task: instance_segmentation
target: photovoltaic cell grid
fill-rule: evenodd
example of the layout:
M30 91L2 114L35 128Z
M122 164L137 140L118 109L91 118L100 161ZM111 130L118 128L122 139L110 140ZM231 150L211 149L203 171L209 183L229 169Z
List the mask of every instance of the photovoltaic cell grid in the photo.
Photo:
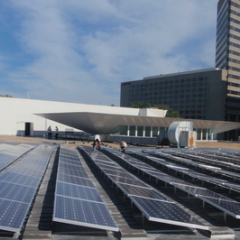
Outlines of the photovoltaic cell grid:
M18 145L2 144L0 144L0 171L1 171L7 167L15 161L25 153L33 148L33 146L29 145L21 145L23 144Z
M164 153L155 152L154 155L159 157L164 156L171 161L172 161L179 164L186 165L190 167L193 167L203 171L207 170L207 171L216 176L219 178L218 183L224 185L225 180L220 179L223 177L224 177L230 180L231 181L240 180L240 174L236 172L237 168L234 168L234 172L232 171L222 169L218 164L213 163L217 161L211 161L211 159L207 160L209 162L206 162L206 159L202 162L196 161L200 159L196 156L200 153L195 151L194 155L193 160L190 159L193 154L194 153L186 153L188 152L182 153L178 153L173 151L169 151L168 154ZM207 182L207 177L202 175L203 176L199 176L202 174L198 174L200 179L203 177L203 181L205 179ZM210 181L214 181L216 180L212 177ZM229 155L229 161L231 161L231 155ZM235 188L236 192L239 189ZM231 162L230 165L232 165ZM226 167L229 169L227 166Z
M236 172L240 172L240 167L239 165L240 161L239 157L238 159L234 158L234 157L233 153L229 152L227 154L229 155L224 157L218 157L219 153L217 153L217 154L211 151L210 151L207 153L202 153L202 151L190 152L184 151L180 153L172 153L175 155L182 156L182 157L194 160L200 163L208 165L214 167L220 167L218 168L222 169L223 173L228 173L229 171L224 172L223 169L228 170ZM231 177L231 172L230 175Z
M196 168L202 171L207 171L215 175L216 176L225 177L231 180L236 180L236 179L240 181L240 174L238 173L227 170L225 170L220 167L210 163L206 164L205 162L199 162L195 160L191 160L189 155L188 159L187 156L183 154L175 152L172 149L171 151L163 153L164 152L159 152L153 151L155 152L150 152L148 153L157 157L163 157L171 161L182 164L182 165L191 167Z
M190 152L192 153L186 152L183 152L179 153L173 153L173 155L174 155L186 158L197 161L203 164L209 165L209 166L221 168L226 169L233 171L240 171L239 161L237 161L236 165L233 161L228 158L224 158L224 161L220 160L216 156L209 154L208 155L200 153L201 152ZM240 176L239 177L240 179Z
M54 147L46 145L40 145L27 154L23 159L10 168L0 176L0 229L9 231L14 232L20 232L22 228L31 207L36 194L50 159L53 152Z
M174 203L161 201L161 202L151 199L138 197L136 196L132 196L132 200L135 204L135 205L139 207L146 217L151 221L159 222L163 222L169 224L174 224L179 223L176 225L181 226L186 226L197 229L200 228L199 223L199 221L192 217L192 215L188 213L179 207Z
M144 161L146 161L162 167L166 169L170 169L175 171L176 173L180 173L180 175L184 176L188 176L192 178L193 179L200 180L201 182L210 183L215 185L219 187L231 190L235 190L236 192L240 192L240 187L236 185L232 185L231 183L226 180L207 175L208 174L200 173L198 172L189 168L184 167L180 164L174 163L166 159L159 158L150 156L147 154L141 153L131 153L131 155L141 159Z
M127 195L129 195L131 190L132 191L136 193L134 194L143 194L144 191L151 192L153 191L152 187L144 183L140 180L125 170L106 156L102 154L97 151L95 151L91 148L86 147L83 147L85 152L91 157L97 167L114 183ZM103 158L107 164L108 161L108 167L106 164L102 165ZM159 193L158 195L160 199L162 199L162 195L161 197Z
M156 190L125 170L120 167L117 173L118 168L114 168L112 174L107 168L107 172L102 165L98 165L99 158L102 162L103 158L111 164L114 162L102 153L89 147L84 146L80 149L85 152L85 153L108 178L120 189L124 192L135 205L149 221L152 221L193 228L208 230L210 227L203 224L177 205L177 204ZM121 178L125 178L124 182ZM141 184L141 187L138 185ZM120 152L116 150L118 153ZM130 160L128 157L128 161Z
M239 157L240 155L239 151L234 150L230 150L224 149L225 150L207 149L202 149L198 151L197 150L196 155L203 157L207 159L211 159L218 160L218 162L221 162L226 164L226 162L230 163L237 164L239 165L240 161Z
M83 166L79 156L76 151L77 150L61 146L60 150L58 170L56 187L55 194L53 221L75 225L113 231L119 231L119 230L104 202L102 200L99 193L93 184Z
M34 148L34 146L29 144L11 144L1 143L0 146L0 152L6 152L11 155L18 155L20 150L20 152L22 151L24 152L30 149Z
M202 201L206 202L224 212L238 219L240 218L240 203L234 200L220 194L216 193L209 189L205 188L200 188L195 185L185 181L169 175L167 178L159 173L163 173L161 171L157 172L151 172L147 170L141 169L143 172L147 173L151 176L161 181L165 181L167 183L193 196L202 200ZM174 171L186 174L198 180L198 173L191 170L186 171L176 167ZM159 164L163 164L166 167L171 164L167 163L167 159L164 163L162 160L158 162L159 161L155 158L154 159L145 155L144 157L151 161L156 162ZM205 181L211 182L211 177L204 176L201 176L203 181L205 177ZM227 188L227 182L219 179L219 185L226 184ZM217 185L217 179L212 178L212 182L213 180ZM137 153L135 154L141 157L141 154ZM171 166L177 166L175 164ZM234 186L231 187L234 188Z

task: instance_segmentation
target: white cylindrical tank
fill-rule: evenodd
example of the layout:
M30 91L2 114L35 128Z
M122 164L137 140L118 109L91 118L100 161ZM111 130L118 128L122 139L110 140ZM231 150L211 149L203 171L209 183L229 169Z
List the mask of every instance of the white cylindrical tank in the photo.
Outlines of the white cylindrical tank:
M175 121L169 126L168 131L168 138L170 142L170 144L177 145L179 145L179 139L181 131L193 131L193 122L187 121Z

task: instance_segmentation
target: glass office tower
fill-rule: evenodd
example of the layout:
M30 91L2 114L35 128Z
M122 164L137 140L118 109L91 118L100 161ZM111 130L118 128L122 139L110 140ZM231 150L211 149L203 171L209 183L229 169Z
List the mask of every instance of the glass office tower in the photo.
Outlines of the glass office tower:
M227 69L227 87L226 92L225 115L225 120L228 121L240 122L240 0L219 0L218 4L217 25L216 50L216 68ZM234 137L232 132L231 137L235 139L239 133L235 131Z

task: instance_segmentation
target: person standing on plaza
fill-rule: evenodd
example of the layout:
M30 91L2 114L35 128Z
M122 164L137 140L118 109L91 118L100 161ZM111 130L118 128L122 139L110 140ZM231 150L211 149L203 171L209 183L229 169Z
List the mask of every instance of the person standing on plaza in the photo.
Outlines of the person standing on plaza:
M55 134L55 139L58 139L58 127L56 125L55 129L56 133Z
M51 139L52 137L52 129L50 125L47 130L48 132L48 139Z

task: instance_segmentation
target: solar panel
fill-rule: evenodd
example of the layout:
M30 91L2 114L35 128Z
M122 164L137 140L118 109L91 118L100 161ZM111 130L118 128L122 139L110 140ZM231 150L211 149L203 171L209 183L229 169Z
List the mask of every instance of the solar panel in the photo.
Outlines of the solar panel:
M234 170L240 169L239 162L240 161L235 162L238 164L234 164L234 162L231 158L231 161L228 155L228 157L218 157L212 153L207 153L196 152L192 153L185 153L185 156L189 156L190 157L206 164L209 164L217 166L223 167Z
M8 148L13 147L13 145L4 143L1 143L0 146L0 151L1 151Z
M172 176L160 175L158 173L149 171L143 171L145 172L152 176L161 181L164 181L169 184L176 187L181 190L186 192L200 199L205 202L206 202L224 212L236 218L240 218L240 203L224 196L220 194L214 192L208 189L195 186L194 184L188 183L185 181ZM188 171L179 168L175 168L175 170L180 172L185 171L186 174ZM168 166L165 162L161 164ZM221 185L223 182L219 181ZM161 174L160 170L159 173ZM137 195L140 196L140 194Z
M33 145L26 145L20 144L16 145L6 144L0 144L0 149L1 153L2 153L6 154L10 156L18 156L26 152L34 147Z
M27 203L31 203L35 194L35 188L29 187L11 183L4 182L0 182L0 198L3 199L8 199L14 201L22 202Z
M126 157L122 158L122 154L121 156L118 152L117 155L118 157L119 155L119 159L135 168L138 172L139 170L141 171L145 174L147 174L154 177L160 181L170 184L173 182L178 182L185 183L185 181L169 175L164 173L149 165L145 163L141 164L131 164L131 161L125 159L129 159ZM117 151L108 150L113 154L117 153L115 152ZM163 162L164 166L167 166L167 162L165 161ZM141 160L134 160L134 162L138 162ZM182 171L184 170L182 169L181 169ZM178 170L180 171L179 168ZM132 157L131 159L133 159ZM156 161L155 159L154 161Z
M59 169L59 173L66 174L66 175L79 176L83 177L88 178L88 176L85 171L79 168L78 169L73 167L74 168L61 168Z
M22 147L18 145L1 144L2 148L0 152L0 171L1 171L18 159L21 156L28 151L34 147L29 145L27 146Z
M155 172L146 170L145 173L149 174L151 177L155 177L156 179L160 181L171 185L173 183L178 182L176 183L186 184L186 181L182 180L170 175L164 174L163 174L159 171L157 172L156 170Z
M207 170L219 176L223 176L227 177L231 179L236 179L240 180L240 174L232 172L233 171L238 171L239 173L239 166L235 164L231 163L227 161L224 162L214 159L214 156L209 155L208 158L204 157L200 152L192 152L190 153L186 151L183 152L185 153L176 153L173 155L180 156L186 160L181 160L186 164L197 167L200 169ZM190 160L190 158L195 160L194 161ZM232 171L226 170L224 169L229 169Z
M0 181L5 182L13 183L22 185L32 187L30 186L34 187L38 185L39 181L39 179L35 177L31 176L28 176L24 175L9 171L6 171L8 172L4 172L1 176L0 174Z
M121 169L110 169L102 167L100 168L107 174L111 175L115 175L119 176L120 174L120 176L125 174L125 171L124 170L120 168Z
M67 159L62 158L61 160L61 164L67 164L77 166L83 166L79 164L81 163L80 162L75 160L76 159L71 159L65 158Z
M113 176L123 177L128 178L132 178L132 176L131 176L125 172L123 171L112 171L108 169L101 168L101 169L106 175Z
M63 163L62 161L60 162L59 163L60 167L61 167L65 169L65 168L70 169L76 169L77 171L81 171L83 167L76 162L74 162L76 164L73 164L73 162L70 163L69 162L67 163Z
M55 194L53 221L76 225L106 230L119 231L119 229L115 223L110 213L105 204L102 200L99 193L92 183L88 175L79 158L75 149L70 149L61 146L60 151L59 157L59 161ZM70 155L71 159L75 158L76 161L68 161L68 154Z
M125 175L129 179L133 178L134 179L133 175L128 172L127 173L124 169L125 173L120 176L109 175L109 171L105 174L108 178L113 180L116 186L123 191L146 217L151 221L173 224L180 226L191 227L189 228L209 229L209 227L203 224L197 220L184 210L182 209L171 201L165 195L150 187L148 188L140 187L122 183L118 181L118 178L125 178ZM95 152L93 159L91 153L85 146L84 148L85 152L101 170L101 167L95 159L99 157L103 158L103 154L99 152ZM126 157L123 161L129 162L125 159L130 159ZM143 186L149 186L143 182ZM114 152L113 154L117 152L113 150L108 150ZM108 158L107 157L108 161L113 161ZM169 207L170 211L167 211ZM106 172L104 169L102 171ZM116 154L119 155L119 152ZM166 213L169 212L169 215Z
M150 156L147 154L134 153L134 156L140 157L141 159L149 161L153 163L157 163L157 164L167 168L173 169L178 173L180 173L191 177L194 179L200 180L201 182L205 182L217 185L218 186L229 189L239 192L240 191L240 187L236 186L237 185L233 186L226 180L221 179L201 173L198 172L189 168L182 167L180 164L173 163L167 160L165 160L155 157ZM164 175L162 178L161 176L161 180L170 181L168 182L173 181L169 178L166 178ZM157 177L158 173L155 174L151 172L151 174ZM180 181L181 180L177 181L180 182Z
M3 230L14 232L22 226L24 222L28 212L29 206L29 205L30 204L13 201L2 199L0 199L0 229Z
M167 199L160 194L156 191L150 187L146 188L147 187L142 187L131 185L119 183L117 185L125 194L129 195L133 195L145 197L150 198L165 199Z
M215 197L216 198L206 195L197 195L199 198L208 203L214 206L215 206L219 209L220 209L230 215L238 219L240 219L240 203L236 201L227 198Z
M182 167L180 163L184 163L183 164L187 163L187 165L197 167L204 169L211 170L216 173L224 175L225 172L222 171L221 168L217 167L212 167L208 165L204 164L195 163L192 161L188 159L186 161L183 159L181 157L179 163L173 163L168 160L164 160L154 157L150 156L147 154L134 153L134 155L135 155L142 158L143 159L147 159L147 160L158 164L159 165L166 167L170 169L174 169L177 172L192 177L193 179L197 179L203 182L205 182L217 185L222 187L227 188L227 185L222 184L228 181L222 179L216 178L212 176L211 177L205 174L201 173L198 172L189 168ZM167 157L172 160L176 160L176 158L171 158ZM232 176L236 176L233 173ZM234 191L237 191L236 187Z
M58 181L68 183L79 185L90 187L94 187L94 186L91 180L87 178L75 176L63 174L59 173L58 176Z
M146 185L142 183L144 182L137 180L139 179L129 178L125 178L121 176L109 175L110 178L116 182L121 183L123 183L136 186L144 186Z
M105 164L109 166L116 166L114 167L118 166L113 162L109 162L109 160L105 159L107 160L102 159L104 160L96 159L94 160L99 163L100 165L100 163Z
M179 206L174 203L165 201L158 201L154 199L150 199L139 197L134 196L130 196L131 200L135 203L135 205L139 207L146 218L152 221L160 222L170 224L192 228L203 229L208 231L209 227L204 225L190 214L185 211L179 207Z
M58 182L57 185L57 189L56 194L59 195L66 196L70 198L74 198L90 200L91 201L102 202L101 198L98 192L95 188L92 188L81 186L70 184L65 183L61 182Z
M157 162L166 162L166 160L164 159L151 156L147 155L146 157L149 159L150 159Z
M20 232L30 209L40 183L49 161L54 148L53 146L45 148L45 145L39 145L25 156L17 163L12 167L8 169L5 173L0 176L0 229L15 232ZM27 169L26 173L32 170L31 174L29 175L20 174ZM35 174L33 173L38 173L34 177L30 175Z
M11 172L12 172L21 174L26 176L37 177L37 178L41 177L42 172L43 171L38 168L34 168L34 165L29 166L25 166L25 164L23 164L20 166L15 168L14 166L11 170Z
M119 230L109 212L104 203L94 202L77 199L60 196L56 196L55 198L54 215L53 220L58 222L67 223L75 225L90 227L114 231L119 231Z
M236 218L240 218L240 203L234 200L217 193L214 192L208 189L199 187L189 184L184 184L175 182L175 184L173 181L172 185L202 200L203 201L208 203L213 206L230 215Z
M227 182L223 182L222 184L223 186L227 186L229 189L234 190L240 191L240 186L237 184L235 184Z
M108 169L116 169L114 168L119 169L120 169L120 167L116 165L111 165L100 162L98 162L98 166L101 166L101 168Z

